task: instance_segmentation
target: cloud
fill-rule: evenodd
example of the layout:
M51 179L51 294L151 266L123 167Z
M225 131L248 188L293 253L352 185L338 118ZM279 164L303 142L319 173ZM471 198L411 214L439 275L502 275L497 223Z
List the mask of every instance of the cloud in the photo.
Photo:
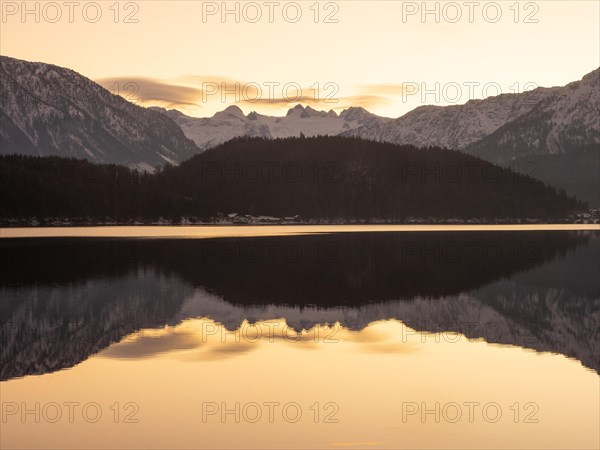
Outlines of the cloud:
M245 342L232 342L230 343L221 343L208 347L204 350L200 349L197 352L180 354L176 357L181 361L186 361L190 362L199 361L215 361L240 356L256 350L258 349L258 343L253 344Z
M398 336L377 321L359 331L353 331L336 324L326 328L321 324L300 332L295 331L287 324L283 327L274 327L272 320L268 321L270 326L266 326L266 322L257 322L251 325L245 320L236 331L227 330L223 325L208 319L191 319L176 326L159 329L145 329L131 335L102 352L101 357L120 359L144 359L164 355L183 361L213 361L240 356L256 350L265 345L278 342L292 348L307 350L317 350L335 343L349 343L357 346L360 350L376 353L398 354L416 351L415 345L399 341ZM205 325L211 325L209 334Z
M185 85L195 85L200 86L204 83L216 83L220 84L223 82L231 84L239 83L243 83L243 82L229 78L220 76L208 75L185 75L174 78L174 80Z
M375 343L367 345L366 346L370 353L395 354L399 354L412 353L416 351L416 348L411 344L402 343L396 342L390 342L388 343Z
M195 334L187 332L174 332L168 334L151 336L139 335L135 335L126 340L112 346L102 353L103 357L119 359L140 359L149 358L159 354L182 350L188 350L196 348L200 345L198 337Z
M284 97L270 98L267 96L259 98L254 99L242 100L240 103L251 106L252 105L266 105L288 107L292 107L298 104L323 105L324 104L323 100L316 102L313 96ZM330 103L331 105L335 105L334 103Z
M399 84L380 84L364 85L360 86L361 91L367 93L371 95L384 96L402 96L408 93L413 94L418 87L413 83L410 84L410 88L411 89L407 90L408 83L401 83Z
M381 353L390 354L409 353L417 350L414 344L406 342L398 338L406 334L399 335L382 326L385 322L372 322L365 328L358 332L349 333L345 336L345 340L361 345L371 353Z
M155 79L139 77L115 77L96 80L97 83L114 93L120 95L129 101L134 103L141 102L145 103L158 102L173 107L181 105L198 107L202 99L202 90L194 87L180 85L170 83Z
M386 105L391 103L390 99L386 97L377 95L353 95L355 96L341 97L339 102L348 106L359 106L368 109L369 107Z
M287 108L291 108L298 104L307 105L319 111L340 110L346 109L350 107L362 107L368 110L373 107L390 104L390 100L384 97L371 95L360 95L341 97L334 97L326 100L322 94L316 100L314 95L309 96L303 96L287 98L280 97L274 98L263 98L253 101L241 100L239 104L250 108L257 105Z
M166 80L132 76L128 77L113 77L96 80L100 85L132 102L191 111L202 108L204 104L212 106L212 109L221 110L232 103L247 109L275 108L288 109L298 104L308 105L318 110L342 110L353 106L371 109L381 106L388 106L391 102L391 98L402 95L405 91L405 84L377 84L360 86L358 94L342 96L332 95L331 87L317 91L314 87L302 86L298 83L270 82L258 82L237 80L225 77L210 75L185 75ZM341 88L338 85L336 92Z

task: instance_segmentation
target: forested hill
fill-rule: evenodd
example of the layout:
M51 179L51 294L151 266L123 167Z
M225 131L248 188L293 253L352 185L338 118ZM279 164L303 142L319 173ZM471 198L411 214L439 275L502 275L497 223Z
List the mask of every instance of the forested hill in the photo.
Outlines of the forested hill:
M426 149L340 137L301 137L284 139L240 138L195 156L176 167L166 167L155 175L142 174L118 165L97 165L81 160L48 157L4 156L0 158L0 209L2 218L51 217L87 218L93 220L155 220L160 217L178 221L182 217L206 220L229 214L283 217L300 216L300 220L320 219L325 220L406 221L412 218L439 220L457 219L461 220L478 219L482 221L527 218L550 220L586 209L585 205L538 181L457 151L438 148Z

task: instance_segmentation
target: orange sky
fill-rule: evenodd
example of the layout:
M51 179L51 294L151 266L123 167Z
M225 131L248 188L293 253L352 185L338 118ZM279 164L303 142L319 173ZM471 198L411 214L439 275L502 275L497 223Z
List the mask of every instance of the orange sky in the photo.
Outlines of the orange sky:
M266 2L227 2L226 7L234 12L222 17L222 2L172 1L120 2L116 8L113 1L81 2L71 10L64 2L23 2L2 1L0 53L17 58L46 62L68 67L143 105L163 105L196 116L209 116L235 102L247 113L252 110L280 115L296 103L310 104L317 109L340 110L351 105L362 106L378 114L396 117L422 104L452 104L505 92L522 91L531 87L561 85L578 79L600 65L600 9L598 1L481 2L471 10L464 2L428 2L426 6L432 12L423 17L422 2L379 1L281 2L271 12Z

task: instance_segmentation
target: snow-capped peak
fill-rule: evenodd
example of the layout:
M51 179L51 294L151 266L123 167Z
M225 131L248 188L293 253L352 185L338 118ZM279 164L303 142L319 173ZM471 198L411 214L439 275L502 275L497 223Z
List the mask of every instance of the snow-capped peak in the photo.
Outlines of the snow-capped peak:
M341 112L339 117L345 120L349 121L358 120L374 116L365 109L361 107L351 107L346 109Z
M297 115L300 116L305 111L304 107L300 104L297 104L297 105L290 109L288 111L286 115L287 116L293 115Z
M216 113L213 117L215 119L225 119L236 118L242 120L246 118L243 112L239 107L235 105L231 105L222 111Z
M345 120L333 111L319 111L311 107L299 104L288 110L286 116L281 117L262 115L254 111L245 116L237 106L231 106L209 118L195 118L182 115L177 117L172 110L166 112L182 129L185 135L192 140L202 149L208 149L233 138L243 136L259 136L267 138L281 138L295 136L337 135L347 130L353 129L368 123L383 123L391 119L376 116L360 108L350 108L350 112L354 110L361 119Z
M304 114L303 112L302 117L323 117L327 114L323 111L318 111L307 105L304 109Z

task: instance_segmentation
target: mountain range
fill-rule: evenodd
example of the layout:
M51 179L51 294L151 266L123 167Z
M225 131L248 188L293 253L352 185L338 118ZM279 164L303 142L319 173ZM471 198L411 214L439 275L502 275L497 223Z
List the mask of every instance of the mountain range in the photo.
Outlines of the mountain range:
M87 159L99 163L116 163L138 168L145 171L152 171L156 165L176 164L194 155L198 150L192 141L186 138L178 126L163 115L149 109L137 106L110 92L94 82L71 70L48 64L28 62L2 56L0 60L0 71L2 79L0 86L1 103L0 114L0 153L5 154L15 153L40 156L55 155Z
M156 107L144 108L131 103L71 70L48 64L28 62L2 56L1 62L0 154L53 155L84 158L97 163L116 163L151 172L159 165L176 165L196 154L237 137L285 138L294 136L339 135L420 147L447 147L474 155L493 163L512 167L561 188L594 206L600 206L600 169L600 68L563 87L539 88L519 94L505 94L480 100L471 100L462 105L440 106L421 106L396 119L381 117L355 106L338 113L334 111L318 111L308 106L297 105L281 117L266 116L253 111L246 115L236 106L231 106L209 118L190 117L178 111Z
M231 139L244 136L250 137L283 138L304 135L308 137L320 135L332 136L370 125L383 124L392 119L377 116L360 107L352 107L342 111L339 115L334 111L318 111L310 107L298 104L287 112L286 116L280 117L261 115L254 111L245 116L239 107L233 105L209 118L196 118L187 116L177 110L167 110L163 108L151 107L153 110L161 112L178 124L189 139L193 140L198 147L202 150L214 147Z
M318 111L308 106L296 105L283 117L265 116L252 111L246 116L237 106L231 106L209 118L196 118L187 116L176 110L153 108L173 119L199 148L206 149L239 136L274 138L295 136L336 135L359 137L364 139L423 147L436 146L461 150L495 163L506 164L525 156L566 154L582 146L600 143L600 68L578 80L563 87L539 88L519 94L503 94L481 100L471 100L462 105L440 106L427 105L419 107L396 119L377 116L361 108L354 107L344 110L338 115L333 111Z
M561 88L554 88L537 94L533 91L532 95L539 95L540 101L534 103L530 109L522 114L517 115L481 139L468 145L465 150L470 153L492 162L505 164L527 156L552 155L568 154L579 148L593 144L600 144L600 68L584 76L582 80L571 83Z

